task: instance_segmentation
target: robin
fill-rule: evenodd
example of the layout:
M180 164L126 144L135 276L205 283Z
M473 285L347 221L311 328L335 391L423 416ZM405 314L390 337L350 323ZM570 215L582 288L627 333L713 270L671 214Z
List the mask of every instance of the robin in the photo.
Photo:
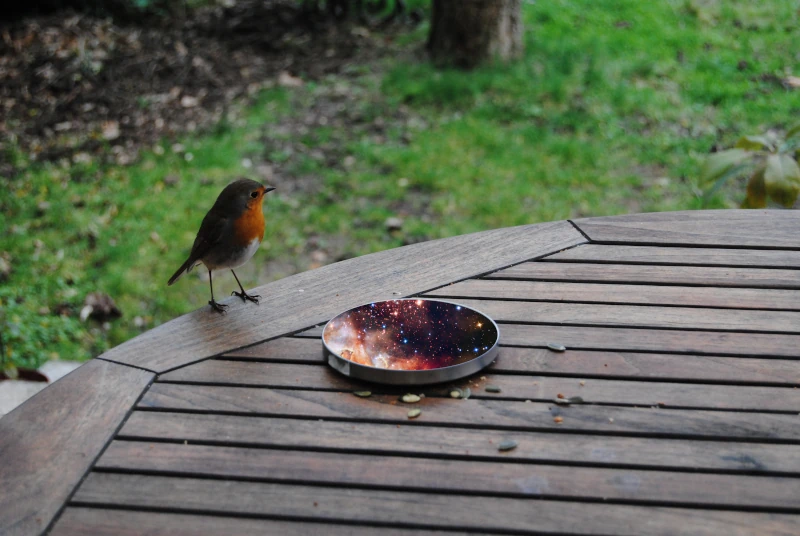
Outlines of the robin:
M169 280L168 285L172 285L176 280L202 262L208 270L211 293L211 299L208 303L217 312L224 313L227 306L216 302L213 295L212 271L230 268L242 292L231 292L245 301L259 302L260 296L246 293L233 270L245 264L257 250L264 236L265 222L262 205L265 194L275 189L242 177L225 187L203 220L188 258Z

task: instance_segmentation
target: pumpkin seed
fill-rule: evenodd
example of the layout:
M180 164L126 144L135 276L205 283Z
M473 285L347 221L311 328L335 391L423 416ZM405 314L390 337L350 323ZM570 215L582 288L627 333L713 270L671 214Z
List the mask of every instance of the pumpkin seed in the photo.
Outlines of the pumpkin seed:
M409 393L402 396L402 401L408 403L415 403L420 401L420 397L418 395L412 394Z
M369 397L372 395L371 391L357 391L352 393L354 394L354 395L359 397L363 397L364 398Z
M420 409L411 409L413 410L409 410L407 414L408 418L409 419L413 419L418 417L422 412Z
M583 397L578 396L567 398L554 398L554 402L558 404L565 405L576 404L580 404L584 403Z
M506 439L499 443L498 447L497 447L499 451L509 451L515 449L519 444L515 441L510 439Z
M462 389L456 388L454 389L449 392L451 398L453 398L457 399L462 397L463 393Z
M559 352L563 352L566 351L566 347L564 345L556 343L547 343L547 348L553 351Z
M488 385L485 387L485 391L491 393L499 393L501 392L501 388L497 386L493 385Z

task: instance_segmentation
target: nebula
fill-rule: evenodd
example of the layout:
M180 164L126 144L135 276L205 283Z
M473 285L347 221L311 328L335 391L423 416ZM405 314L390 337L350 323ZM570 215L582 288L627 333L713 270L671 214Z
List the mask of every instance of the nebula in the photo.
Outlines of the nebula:
M396 370L428 370L452 366L475 359L493 346L498 336L496 326L487 317L467 307L445 302L419 299L405 299L373 303L352 309L341 314L328 323L323 333L323 339L329 349L345 359L361 365Z

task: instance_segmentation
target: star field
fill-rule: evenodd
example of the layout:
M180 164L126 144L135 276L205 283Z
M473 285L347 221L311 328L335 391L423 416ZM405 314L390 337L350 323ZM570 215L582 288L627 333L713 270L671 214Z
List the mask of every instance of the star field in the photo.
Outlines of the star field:
M417 299L378 302L359 307L341 314L328 323L323 333L323 338L329 349L345 359L362 365L395 370L427 370L452 366L472 360L490 349L497 339L498 334L495 325L483 315L469 308L450 303Z

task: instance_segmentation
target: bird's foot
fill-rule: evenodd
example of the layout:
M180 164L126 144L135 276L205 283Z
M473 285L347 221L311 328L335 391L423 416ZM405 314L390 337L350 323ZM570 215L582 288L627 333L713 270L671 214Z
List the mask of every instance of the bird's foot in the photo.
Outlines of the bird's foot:
M221 304L212 299L208 302L212 309L219 313L223 314L225 313L227 308L228 308L228 305Z
M260 300L260 295L250 295L245 292L238 292L234 291L231 295L239 296L243 301L243 302L250 301L258 305Z

